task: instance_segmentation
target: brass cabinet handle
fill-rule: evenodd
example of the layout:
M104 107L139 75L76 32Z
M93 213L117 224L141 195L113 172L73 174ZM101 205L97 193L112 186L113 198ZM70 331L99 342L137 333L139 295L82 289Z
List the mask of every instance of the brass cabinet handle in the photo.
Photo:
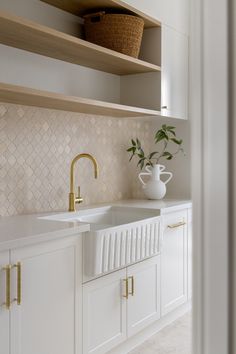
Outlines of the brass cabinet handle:
M17 305L21 305L21 293L22 295L21 286L21 264L22 263L18 262L12 267L16 268L17 272L17 297L13 300L17 302Z
M180 227L186 225L186 223L184 220L183 222L175 223L177 224L168 225L167 227L171 229Z
M131 279L131 292L128 293L133 296L134 296L134 276L130 276L130 277L127 278L130 279Z
M125 295L122 296L125 297L127 300L129 295L129 291L128 284L129 286L128 278L124 279L123 278L123 282L125 282Z
M6 296L5 303L3 305L9 310L11 306L11 265L6 265L3 269L6 273L6 289L5 298Z

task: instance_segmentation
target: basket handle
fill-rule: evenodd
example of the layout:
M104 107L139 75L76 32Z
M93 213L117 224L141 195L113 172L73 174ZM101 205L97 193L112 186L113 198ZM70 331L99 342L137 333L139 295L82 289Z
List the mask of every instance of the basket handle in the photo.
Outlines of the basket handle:
M84 15L83 18L91 22L92 23L100 22L102 17L105 15L105 11L101 11L99 12L98 12L90 14Z

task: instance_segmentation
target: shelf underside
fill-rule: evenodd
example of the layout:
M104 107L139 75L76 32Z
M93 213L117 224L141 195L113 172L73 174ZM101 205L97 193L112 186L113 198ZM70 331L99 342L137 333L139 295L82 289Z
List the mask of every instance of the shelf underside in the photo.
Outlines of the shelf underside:
M23 105L40 107L59 110L76 112L88 114L118 117L133 117L156 116L161 116L160 112L143 108L133 107L117 104L72 96L44 91L8 84L0 83L0 101L5 102Z
M91 43L86 41L33 22L0 11L0 43L6 45L49 57L95 69L118 75L123 75L150 72L156 72L161 70L159 66L139 60L117 52Z
M111 9L116 10L120 12L124 12L134 14L144 19L145 24L145 28L148 28L160 26L160 22L157 20L140 11L128 4L121 0L40 0L61 9L76 15L82 17L83 15L92 11L96 12L97 10L106 9Z

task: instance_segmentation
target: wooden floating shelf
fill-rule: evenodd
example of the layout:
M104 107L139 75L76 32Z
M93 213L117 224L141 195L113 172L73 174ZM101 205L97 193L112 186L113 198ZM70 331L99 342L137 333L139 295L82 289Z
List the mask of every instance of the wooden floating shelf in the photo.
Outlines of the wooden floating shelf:
M114 74L123 75L150 72L156 72L162 70L159 66L143 61L91 43L86 41L33 22L0 11L0 43L10 46L64 61L103 71Z
M162 114L158 111L135 107L128 106L100 101L84 98L64 95L64 94L55 93L28 88L4 83L0 83L0 101L5 102L23 105L40 107L52 109L98 115L118 117L132 117L155 116L159 116Z
M96 12L98 10L105 9L109 9L116 10L122 12L133 14L143 18L145 24L145 28L149 28L156 27L161 25L160 21L155 19L121 0L40 0L68 12L81 17L85 14L92 11Z

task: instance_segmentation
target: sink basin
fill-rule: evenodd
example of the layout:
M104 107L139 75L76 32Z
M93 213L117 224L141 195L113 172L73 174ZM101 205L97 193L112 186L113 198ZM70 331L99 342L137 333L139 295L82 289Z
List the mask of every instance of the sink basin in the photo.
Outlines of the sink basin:
M91 209L81 210L79 212L60 214L44 217L42 219L71 222L84 222L90 224L90 231L85 233L83 238L84 256L84 271L87 276L94 276L103 274L128 265L160 253L160 217L157 210L152 209L116 206L109 206Z

